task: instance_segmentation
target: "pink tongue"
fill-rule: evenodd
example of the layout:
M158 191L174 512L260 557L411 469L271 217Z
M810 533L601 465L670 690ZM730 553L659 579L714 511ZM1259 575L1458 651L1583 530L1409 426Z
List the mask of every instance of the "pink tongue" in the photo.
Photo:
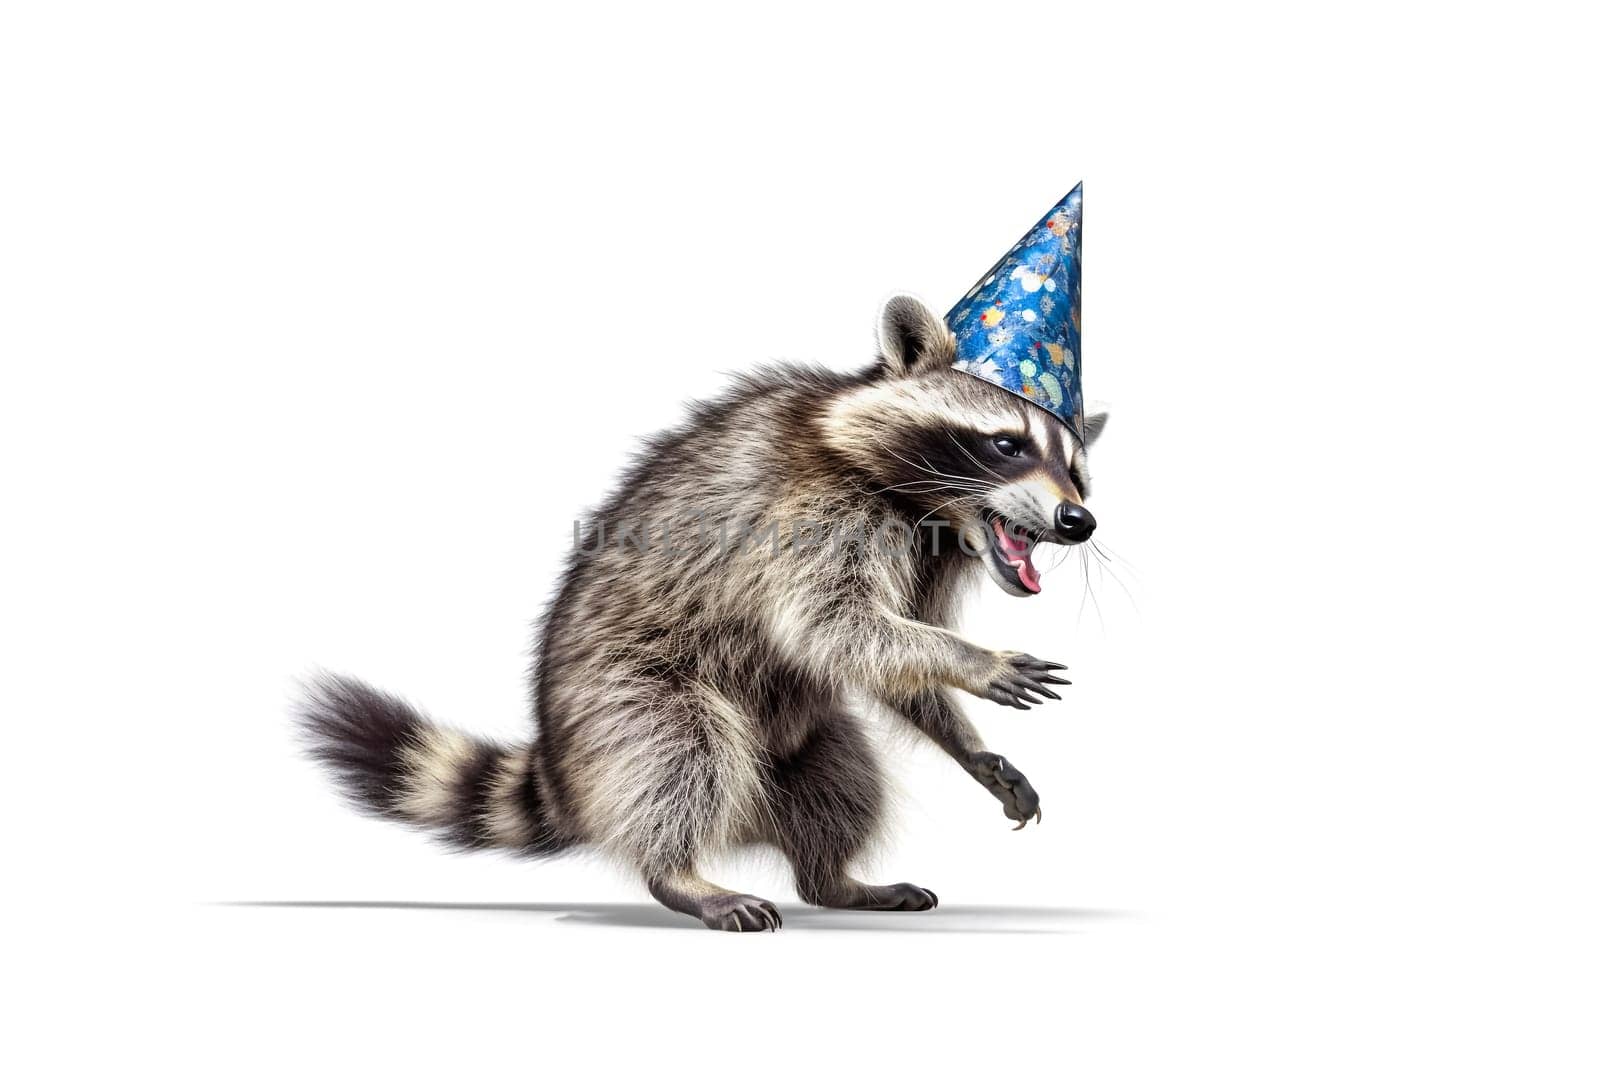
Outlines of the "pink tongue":
M1016 568L1020 579L1026 588L1035 593L1041 591L1040 576L1031 559L1031 547L1027 541L1011 537L1005 529L1002 521L996 519L993 523L999 545L1009 565Z

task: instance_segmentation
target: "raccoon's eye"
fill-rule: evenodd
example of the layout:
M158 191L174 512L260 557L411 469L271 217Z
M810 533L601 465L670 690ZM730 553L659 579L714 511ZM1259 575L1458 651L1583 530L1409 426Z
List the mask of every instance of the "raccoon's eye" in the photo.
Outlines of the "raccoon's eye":
M1017 457L1023 450L1023 444L1012 437L1001 436L993 438L991 443L997 452L1006 457Z

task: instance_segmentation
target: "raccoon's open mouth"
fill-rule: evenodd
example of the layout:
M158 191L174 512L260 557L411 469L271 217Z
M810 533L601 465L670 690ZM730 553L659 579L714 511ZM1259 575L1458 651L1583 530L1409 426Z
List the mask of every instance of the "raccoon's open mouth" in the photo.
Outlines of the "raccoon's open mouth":
M987 511L984 516L990 532L987 560L991 574L1002 588L1015 596L1030 596L1041 592L1040 574L1032 559L1032 551L1040 539L1039 535L993 511Z

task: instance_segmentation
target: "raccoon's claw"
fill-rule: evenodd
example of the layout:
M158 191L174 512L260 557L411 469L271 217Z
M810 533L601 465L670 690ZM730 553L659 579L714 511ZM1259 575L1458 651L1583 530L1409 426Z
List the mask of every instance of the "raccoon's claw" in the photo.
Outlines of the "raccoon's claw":
M1051 672L1068 669L1063 665L1043 660L1021 653L1001 653L1000 675L991 680L982 695L987 699L1008 706L1024 708L1042 703L1043 699L1060 699L1059 695L1048 687L1054 685L1070 685L1072 681Z
M1018 824L1012 828L1013 832L1020 830L1025 829L1029 821L1025 819L1018 822ZM1042 821L1042 808L1036 811L1033 820L1036 823Z
M739 894L719 898L705 908L701 916L704 923L708 928L730 932L775 931L783 926L781 916L773 903L751 895Z
M1005 759L993 753L981 752L974 755L969 773L1002 802L1004 814L1018 823L1012 830L1024 829L1030 820L1037 822L1043 819L1038 795L1025 776Z

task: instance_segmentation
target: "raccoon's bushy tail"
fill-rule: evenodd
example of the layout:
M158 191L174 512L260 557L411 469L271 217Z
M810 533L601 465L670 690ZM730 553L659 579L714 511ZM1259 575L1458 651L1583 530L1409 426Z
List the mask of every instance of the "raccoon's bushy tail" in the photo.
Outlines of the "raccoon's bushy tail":
M512 746L486 741L431 723L405 701L350 678L324 674L310 681L296 710L308 753L330 770L348 798L366 812L435 831L447 842L461 848L506 848L532 854L555 852L566 844L550 829L533 764L534 741Z

